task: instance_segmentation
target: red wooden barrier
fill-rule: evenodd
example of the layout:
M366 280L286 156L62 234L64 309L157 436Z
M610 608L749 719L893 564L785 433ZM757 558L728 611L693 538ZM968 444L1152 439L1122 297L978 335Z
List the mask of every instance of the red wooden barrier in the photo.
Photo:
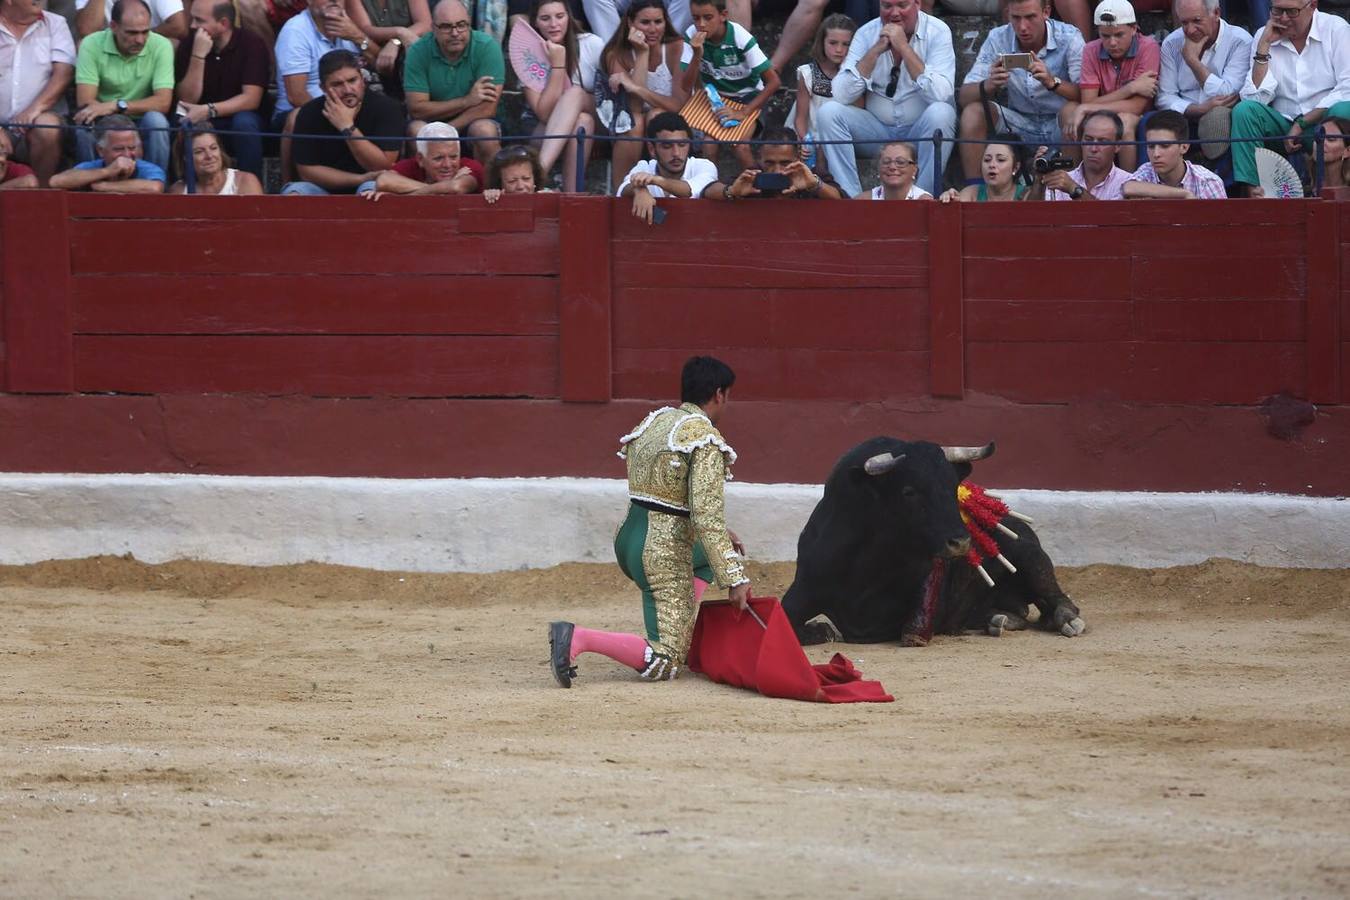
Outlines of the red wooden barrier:
M328 472L344 474L605 474L587 463L599 445L529 461L515 442L563 422L622 433L638 405L604 401L673 399L675 371L691 353L713 353L729 360L740 375L736 395L752 422L809 418L821 424L786 458L766 435L759 478L817 480L848 438L888 431L970 444L1011 434L1058 468L1049 486L1198 486L1350 492L1350 474L1322 476L1325 435L1347 417L1319 417L1320 443L1271 447L1255 405L1281 391L1327 406L1346 402L1350 366L1349 199L1174 203L964 205L769 201L729 204L666 200L666 223L651 227L631 217L627 203L596 197L507 197L491 208L479 198L391 198L376 205L353 198L121 198L39 192L0 194L0 421L11 441L0 450L0 469ZM1252 449L1220 476L1173 459L1166 474L1116 454L1109 437L1174 432L1178 422ZM436 408L454 422L426 422L415 399L488 397L600 402L559 416L549 404ZM374 408L354 398L373 398L399 450L353 425ZM42 393L152 395L162 400L149 410L130 399L21 398ZM1155 446L1185 456L1192 444L1166 438ZM1046 440L1055 429L1077 433L1073 446ZM161 450L141 446L157 427L165 436ZM439 435L425 458L416 442ZM1111 458L1109 474L1091 470Z

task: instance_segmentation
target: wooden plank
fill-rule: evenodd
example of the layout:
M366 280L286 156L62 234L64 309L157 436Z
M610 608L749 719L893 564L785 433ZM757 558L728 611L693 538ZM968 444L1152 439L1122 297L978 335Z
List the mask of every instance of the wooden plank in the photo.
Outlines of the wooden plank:
M698 349L724 359L738 374L734 392L738 400L816 400L829 399L870 400L923 397L928 395L928 354L924 352L838 351L779 349L724 348L715 343L715 335L710 335L710 343ZM620 398L670 399L678 384L678 372L693 350L615 350L614 396Z
M1212 263L1216 247L1222 247L1225 256L1278 257L1297 256L1303 252L1305 239L1304 228L1295 226L1205 226L1135 225L1068 226L1059 224L1001 229L982 228L968 229L964 239L967 257L986 257L1022 260L1043 259L1051 262L1069 257L1114 258L1123 261L1133 257L1200 257L1205 265Z
M935 396L961 398L965 388L965 347L963 263L964 239L962 204L939 204L929 204L929 226L928 259L930 286L929 293L929 369L930 391Z
M535 227L535 217L533 208L529 206L506 207L501 205L483 206L474 205L461 207L458 212L459 233L464 234L475 233L532 232Z
M631 199L610 200L612 237L617 244L659 242L669 246L696 243L744 242L749 238L760 237L761 246L780 240L809 241L850 241L874 239L880 235L923 241L927 236L927 213L922 204L884 203L880 204L780 199L776 200L749 200L726 203L697 200L665 199L659 203L668 215L660 226L649 226L631 215ZM616 257L625 252L616 247Z
M711 333L720 344L737 347L881 350L926 350L928 346L927 293L921 289L861 288L845 292L831 290L775 288L760 290L716 288L700 291L677 291L658 288L620 288L616 289L614 312L614 345L627 349L658 348L695 348L707 344Z
M1120 225L1138 224L1171 227L1196 227L1246 225L1271 225L1302 226L1306 216L1306 204L1277 200L1251 200L1236 204L1227 200L1213 201L1131 200L1104 204L1082 203L973 204L967 213L968 229L1033 227L1037 226Z
M1339 296L1342 274L1338 251L1340 244L1340 216L1331 204L1317 203L1309 208L1307 224L1306 335L1307 399L1315 403L1336 403L1344 396L1339 342L1340 326Z
M1198 403L1253 404L1276 391L1302 392L1305 382L1303 344L1296 342L1201 342L1143 343L1117 342L1087 343L972 343L968 346L968 389L1023 402L1122 401L1149 403Z
M422 220L392 220L380 223L358 220L326 219L306 225L270 220L179 221L171 220L77 220L71 226L72 268L78 274L152 273L194 275L248 274L307 274L330 275L381 273L551 275L559 271L557 222L541 221L535 233L457 236Z
M612 315L609 202L605 198L567 197L560 202L560 230L562 270L559 279L559 347L561 396L565 401L606 402L611 398Z
M289 275L228 275L188 278L153 275L86 275L73 278L74 329L79 333L128 334L557 334L557 280L550 277L449 275L351 275L332 277Z
M65 393L73 390L69 240L66 200L69 195L62 192L43 191L39 192L8 192L0 206L0 271L5 299L3 332L5 343L6 390L18 393Z
M75 339L76 389L81 392L172 393L217 392L326 396L523 397L544 398L557 396L557 342L549 337L256 336L80 336Z
M1049 341L1094 342L1110 339L1127 339L1134 336L1133 304L1126 300L1096 302L1092 300L1020 300L1016 301L970 300L965 303L965 324L967 340L986 342L1045 342Z
M895 239L805 241L780 239L770 241L744 235L738 240L675 244L653 241L632 241L615 244L613 262L615 283L645 287L693 288L730 287L775 288L832 288L838 290L860 287L924 287L927 283L927 245L920 241Z
M1207 300L1142 300L1135 304L1138 327L1136 338L1147 341L1273 341L1278 342L1301 341L1306 336L1304 303L1296 300L1269 300L1211 299Z
M378 204L353 197L301 197L272 195L228 197L192 196L117 196L75 192L69 196L69 215L79 219L116 219L277 220L321 224L333 219L380 221L394 219L420 219L436 222L436 229L454 231L461 210L496 209L529 210L535 218L557 218L558 194L554 193L503 197L491 208L480 195L453 197L385 197Z
M1130 285L1136 299L1223 300L1301 299L1305 286L1305 259L1300 255L1275 259L1225 255L1222 260L1147 258L1136 260L1132 267Z
M1011 262L989 259L964 259L964 292L967 300L998 300L1017 301L1040 300L1069 300L1126 301L1131 299L1130 283L1119 258L1104 257L1100 258L1074 258L1050 261L1034 260Z

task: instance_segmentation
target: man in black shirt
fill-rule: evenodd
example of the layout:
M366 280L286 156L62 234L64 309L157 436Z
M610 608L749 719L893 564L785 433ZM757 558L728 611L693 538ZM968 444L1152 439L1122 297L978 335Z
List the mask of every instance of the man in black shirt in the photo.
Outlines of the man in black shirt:
M391 168L397 157L405 125L404 111L401 104L380 94L367 94L358 58L347 50L333 50L321 57L319 64L319 81L324 94L301 106L295 121L293 159L302 181L286 183L281 193L315 195L353 193L375 173ZM334 140L339 135L347 140Z
M251 31L235 28L236 8L230 0L192 0L190 7L191 37L179 43L175 58L175 73L180 112L194 124L209 120L216 129L233 133L222 135L222 141L235 157L240 168L262 178L262 137L263 123L258 111L268 84L271 56L264 41Z

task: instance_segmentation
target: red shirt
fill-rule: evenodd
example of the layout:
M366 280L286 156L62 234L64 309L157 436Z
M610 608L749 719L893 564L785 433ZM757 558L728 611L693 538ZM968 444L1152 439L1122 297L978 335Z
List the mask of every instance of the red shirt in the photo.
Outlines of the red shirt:
M425 183L429 183L424 170L417 158L415 157L398 161L393 168L394 172L410 179ZM469 169L476 181L476 189L481 192L485 185L485 175L482 166L474 159L461 157L460 166Z
M1081 71L1079 82L1081 88L1097 88L1100 96L1108 95L1146 72L1161 73L1160 46L1154 38L1137 33L1127 54L1118 64L1111 60L1099 39L1087 43L1083 49Z
M31 168L23 164L10 161L7 166L3 178L0 178L0 183L6 183L28 175L35 174Z

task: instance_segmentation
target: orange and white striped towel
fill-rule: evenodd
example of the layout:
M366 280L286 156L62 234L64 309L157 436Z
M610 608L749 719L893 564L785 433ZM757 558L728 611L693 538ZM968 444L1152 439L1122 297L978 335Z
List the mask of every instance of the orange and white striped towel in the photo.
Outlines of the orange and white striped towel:
M704 132L709 138L727 141L742 141L753 137L759 113L758 109L747 117L743 115L745 106L737 101L724 98L723 102L740 120L740 124L730 129L724 128L719 124L706 92L699 90L694 92L681 110L681 114L693 129Z

